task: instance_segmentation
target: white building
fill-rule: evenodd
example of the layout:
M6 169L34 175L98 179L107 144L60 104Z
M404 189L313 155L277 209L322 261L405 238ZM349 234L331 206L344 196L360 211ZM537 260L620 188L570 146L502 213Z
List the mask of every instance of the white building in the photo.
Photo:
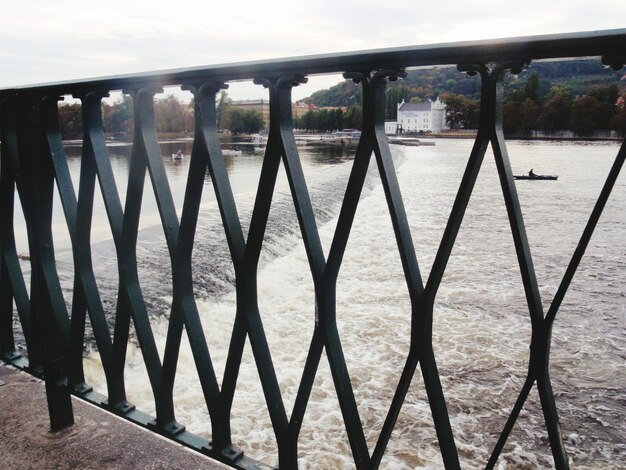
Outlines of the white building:
M392 135L397 133L397 121L395 120L386 120L385 123L385 133L389 135Z
M397 113L397 133L418 132L439 132L446 128L445 117L446 106L437 98L434 102L430 100L418 103L408 102L403 101L398 104Z

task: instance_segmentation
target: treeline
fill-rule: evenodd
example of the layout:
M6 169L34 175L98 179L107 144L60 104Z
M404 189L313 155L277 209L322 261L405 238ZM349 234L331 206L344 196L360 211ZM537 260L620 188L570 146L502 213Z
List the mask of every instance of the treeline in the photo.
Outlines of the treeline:
M181 103L174 95L169 95L163 98L156 99L154 108L155 116L155 126L158 133L184 133L193 130L194 126L193 104ZM133 101L129 95L123 95L120 99L114 102L103 101L102 105L103 127L106 134L117 136L125 136L132 135L134 126L133 119ZM62 136L67 139L73 139L80 138L82 134L82 107L80 103L65 103L61 102L58 109L59 123Z
M426 69L408 70L406 78L388 84L387 99L389 105L387 118L395 118L395 104L402 100L409 101L413 98L426 99L434 99L444 93L458 94L475 100L480 98L481 82L479 76L470 76L457 70L456 67L435 67ZM577 60L537 61L532 63L531 70L537 72L541 78L541 94L546 95L553 86L564 86L570 89L573 96L586 95L593 86L606 86L614 84L626 88L626 83L620 80L625 73L607 68L598 59L581 59ZM302 101L319 106L349 107L361 103L361 86L347 79L330 88L317 91ZM511 75L506 78L507 90L512 93L524 87L530 74L523 73L518 76Z
M570 130L579 135L588 135L597 130L614 130L625 135L624 98L626 83L623 73L606 68L598 59L533 62L530 74L526 72L517 76L511 75L506 78L504 102L504 129L509 134L527 134L534 130L549 132L560 130ZM453 128L476 128L478 124L480 96L480 77L471 77L452 67L410 70L405 78L389 84L386 95L386 119L397 118L397 106L402 100L418 102L439 97L447 106L448 125ZM352 106L361 101L361 87L348 80L326 90L319 90L303 101L320 106Z
M626 93L621 94L615 84L606 86L600 85L593 86L586 94L575 96L568 85L553 85L546 93L540 82L539 74L535 72L529 76L524 88L508 93L503 108L503 131L508 134L529 135L534 129L550 133L557 131L569 130L580 136L587 136L602 130L613 130L622 135L626 135Z
M342 108L315 110L310 110L300 117L294 119L294 129L316 132L323 132L327 131L340 130L345 128L358 129L362 128L362 105L354 105L344 111Z
M617 85L595 86L585 95L575 97L569 87L561 85L553 85L544 95L538 74L534 72L527 81L524 87L508 93L503 103L503 129L506 135L528 136L534 131L541 131L549 134L559 131L571 131L580 136L588 136L597 131L613 130L622 135L626 135L626 92L620 96ZM478 127L480 101L455 94L444 94L440 97L447 107L446 123L451 128L465 128L474 129Z
M195 126L194 109L194 103L183 103L175 95L169 95L162 98L157 98L154 103L155 125L157 132L165 134L182 134L192 132ZM257 110L242 110L231 105L231 101L224 92L220 97L217 108L218 114L218 128L228 130L234 133L257 133L263 126L263 115ZM103 101L102 106L103 126L105 133L115 136L126 137L132 135L134 126L133 121L133 101L129 95L123 95L120 99L114 102ZM66 139L76 139L82 137L82 107L80 103L65 103L61 102L58 109L59 123L62 136Z

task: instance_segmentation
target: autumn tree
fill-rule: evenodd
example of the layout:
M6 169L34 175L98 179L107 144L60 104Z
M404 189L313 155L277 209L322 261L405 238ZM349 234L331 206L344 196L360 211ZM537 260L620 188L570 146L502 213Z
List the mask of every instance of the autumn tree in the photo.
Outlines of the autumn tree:
M528 98L522 103L520 111L521 111L520 130L525 134L529 134L533 130L537 128L537 118L539 107L531 98Z
M521 122L520 103L511 100L504 103L503 108L503 130L505 134L514 134L520 131L521 127Z
M193 128L193 115L190 108L182 103L173 95L168 96L155 100L155 123L157 132L184 132Z
M537 120L537 128L550 132L558 130L564 130L569 128L572 103L570 99L557 94L556 94L546 102L542 107Z
M626 134L626 92L617 100L616 107L616 111L613 120L612 124L614 128L620 135L625 136Z
M65 103L61 102L58 107L59 128L62 136L65 139L74 139L79 138L82 134L82 107L80 103Z
M591 96L584 96L573 102L571 113L571 130L575 132L578 135L589 135L597 129L597 125L598 119L602 111L602 106L597 99Z
M597 118L596 129L607 129L611 126L616 110L616 104L619 94L617 87L614 84L609 86L594 87L589 93L589 95L597 100L600 106L600 110Z

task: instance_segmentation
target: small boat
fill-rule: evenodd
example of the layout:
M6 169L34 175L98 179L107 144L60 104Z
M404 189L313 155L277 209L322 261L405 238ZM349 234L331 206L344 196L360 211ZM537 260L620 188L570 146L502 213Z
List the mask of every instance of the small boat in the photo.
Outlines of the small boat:
M514 175L514 179L517 180L557 180L559 176L555 175Z
M361 136L361 131L352 129L347 129L340 131L335 131L328 135L322 135L319 140L313 140L307 141L307 145L328 145L352 148L357 146Z
M179 153L176 153L171 155L173 161L182 161L183 159L183 155Z
M391 138L387 140L389 144L408 146L435 146L435 141L433 140L425 141L413 138Z
M255 146L254 148L254 152L255 154L262 153L265 151L265 147L259 147Z
M241 156L243 151L239 150L227 149L223 149L221 153L225 156Z

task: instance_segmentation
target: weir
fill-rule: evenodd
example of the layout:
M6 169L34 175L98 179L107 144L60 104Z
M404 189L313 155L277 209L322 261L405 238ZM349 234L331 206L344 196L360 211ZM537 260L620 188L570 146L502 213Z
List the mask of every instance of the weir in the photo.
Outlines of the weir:
M250 343L277 446L279 468L297 469L301 430L323 353L327 357L355 468L379 469L414 376L421 374L444 467L460 469L459 452L433 347L432 324L437 295L488 147L492 149L518 263L532 332L526 376L485 467L494 469L532 389L538 390L543 425L555 468L570 468L549 370L553 323L626 159L626 141L621 145L549 308L544 312L523 216L502 129L503 85L508 74L517 74L537 59L594 57L616 70L622 69L626 56L626 29L605 31L386 49L194 68L0 90L0 353L4 361L44 379L52 432L75 426L72 395L226 464L242 470L268 468L241 442L233 442L231 427L233 401L237 388L248 386L238 382L245 343ZM385 92L388 82L400 80L411 67L452 65L481 79L480 124L429 276L423 279L385 130ZM372 157L377 165L410 299L410 344L398 383L389 384L395 391L375 446L368 446L337 324L337 280ZM286 408L266 334L259 307L257 279L259 263L281 161L286 172L315 291L312 337L292 411ZM363 126L328 255L323 251L319 230L293 132L291 88L307 82L307 75L338 73L362 86ZM246 237L221 150L216 122L216 96L229 82L252 80L269 91L270 113L269 134L252 215ZM215 194L235 275L236 309L233 330L221 332L231 338L221 384L204 333L195 294L192 256L203 191ZM138 273L137 240L145 191L154 192L171 267L173 295L164 352L159 353L150 321L150 309ZM195 131L182 213L178 218L154 125L154 98L165 86L178 86L194 95ZM133 98L134 136L124 205L112 171L103 129L102 102L109 92L122 90ZM189 432L176 418L174 386L183 334L189 342L210 421L210 439ZM114 310L108 309L102 300L92 261L91 229L96 186L100 188L115 249L120 282ZM71 95L82 102L83 131L80 180L75 186L70 174L58 122L58 103L62 95ZM126 358L131 330L135 332L147 371L156 411L155 416L140 410L127 400ZM74 271L71 302L65 299L55 258L52 216L55 187L59 196L71 243ZM85 328L88 320L106 378L106 390L94 390L84 377ZM27 277L20 265L14 231L16 194L23 213L27 231L30 271ZM20 322L24 347L16 348L16 326ZM204 184L208 172L213 188Z

